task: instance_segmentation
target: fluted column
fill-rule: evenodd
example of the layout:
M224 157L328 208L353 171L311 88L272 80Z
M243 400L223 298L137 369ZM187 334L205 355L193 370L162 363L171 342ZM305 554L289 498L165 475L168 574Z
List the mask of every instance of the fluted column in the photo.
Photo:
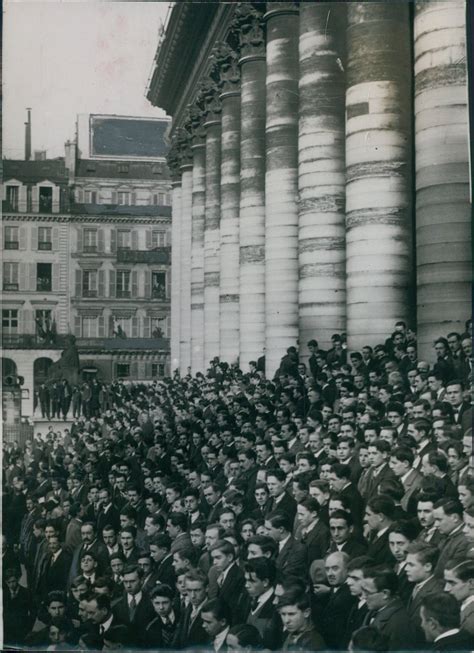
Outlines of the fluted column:
M415 12L414 43L415 65L415 137L416 159L416 228L417 292L417 333L420 357L432 357L433 340L452 331L463 332L465 320L471 315L471 276L472 272L471 239L471 208L469 202L469 144L466 67L466 38L465 1L454 0L447 2L417 2Z
M202 113L198 109L193 119L194 135L192 148L193 154L192 218L191 284L191 365L193 374L205 371L204 352L204 232L205 210L205 133L201 125L202 121Z
M207 90L206 103L207 114L204 125L206 129L206 188L205 211L204 254L204 349L205 367L209 366L209 361L220 354L220 338L219 295L220 273L220 182L221 160L221 130L220 107L217 86L212 86Z
M298 138L299 160L298 176L299 194L299 330L300 356L307 353L307 342L314 337L325 348L330 345L331 334L345 330L345 138L344 123L345 81L342 64L341 31L344 27L345 9L344 4L325 2L301 2L300 6L299 57L299 133Z
M191 270L189 263L191 256L191 224L192 202L192 181L193 169L190 146L190 137L187 131L180 139L181 149L181 164L180 168L182 175L180 238L180 354L179 367L182 375L186 374L191 364Z
M237 362L239 355L239 210L240 188L240 73L238 65L237 54L225 44L220 44L215 53L216 60L222 85L222 91L220 97L222 109L220 203L220 295L219 299L220 313L220 359L229 363Z
M240 367L247 372L249 361L256 361L264 354L265 346L265 126L266 70L264 25L260 14L253 10L248 3L241 3L238 9L241 52L241 126L240 149L240 299Z
M298 337L298 217L297 194L298 137L298 9L295 2L267 2L267 12L265 16L267 24L266 73L266 164L265 271L266 283L265 306L266 328L266 375L271 378L279 366L279 362L289 346L296 346Z
M383 342L398 319L410 321L412 311L409 290L413 285L412 238L411 158L410 37L408 3L370 3L348 3L346 123L346 231L347 329L349 349L361 349L363 345Z
M171 353L171 372L178 368L179 370L180 352L180 265L181 257L180 253L181 245L180 239L181 227L181 174L176 154L176 147L171 147L167 160L172 179L172 221L171 244Z

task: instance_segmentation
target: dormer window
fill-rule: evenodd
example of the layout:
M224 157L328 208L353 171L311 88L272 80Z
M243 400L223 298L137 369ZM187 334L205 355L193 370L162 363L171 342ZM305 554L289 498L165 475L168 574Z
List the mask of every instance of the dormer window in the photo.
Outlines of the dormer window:
M18 211L19 188L18 186L8 185L6 187L6 199L9 209L14 211Z
M129 171L129 165L125 163L122 163L118 164L118 172L121 173L128 173Z
M53 196L53 190L51 187L47 187L39 186L39 212L52 212Z

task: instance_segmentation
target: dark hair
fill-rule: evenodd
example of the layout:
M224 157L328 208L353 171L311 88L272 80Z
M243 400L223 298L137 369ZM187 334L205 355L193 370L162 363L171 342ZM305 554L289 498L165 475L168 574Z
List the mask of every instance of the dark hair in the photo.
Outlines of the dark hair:
M265 557L250 559L245 564L244 571L250 574L254 573L258 579L262 581L266 579L269 581L270 585L274 584L276 576L276 569L275 564L272 560Z
M389 650L389 639L384 635L375 627L370 625L368 626L364 626L353 632L351 640L352 646L352 650L355 651L385 652Z
M442 508L445 514L449 516L456 514L462 521L463 513L463 507L461 503L456 499L451 499L446 497L438 500L434 505L434 509Z
M167 519L172 525L176 527L180 527L183 532L187 530L187 517L185 514L178 512L172 512L168 515Z
M150 592L150 599L152 600L158 596L162 596L172 600L174 596L174 591L167 585L162 583L158 583Z
M262 640L259 631L255 626L248 624L241 624L233 626L229 631L228 635L236 636L239 646L250 647L254 650L262 647Z
M434 594L429 594L423 598L421 605L425 612L441 626L446 629L450 629L459 628L460 624L460 606L457 600L452 595L445 592L437 592Z
M368 501L367 505L373 513L377 514L381 514L389 519L393 519L395 512L395 504L393 500L389 497L381 495L382 496L377 496Z
M201 615L205 612L209 612L213 614L214 618L218 621L225 620L227 624L231 624L231 611L229 607L226 602L218 599L212 599L206 601L203 606L201 610Z
M288 532L292 532L292 521L290 516L286 512L280 511L275 511L268 516L265 520L269 521L274 528L282 528Z
M422 542L413 542L408 545L407 550L407 554L412 554L417 556L420 561L422 565L430 564L433 571L436 566L439 558L440 552L438 548Z
M373 566L375 567L364 568L364 577L372 579L376 587L379 592L386 590L389 591L392 596L398 591L398 577L394 570L384 566Z

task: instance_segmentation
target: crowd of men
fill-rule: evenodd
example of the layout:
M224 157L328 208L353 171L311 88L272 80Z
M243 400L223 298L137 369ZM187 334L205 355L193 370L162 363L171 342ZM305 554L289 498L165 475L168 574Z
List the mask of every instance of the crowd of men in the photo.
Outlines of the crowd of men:
M70 428L57 421L24 445L3 444L3 608L5 649L90 650L135 649L210 650L216 653L259 650L394 651L408 650L465 651L474 649L474 469L471 421L472 325L469 320L464 334L452 333L434 343L435 361L418 361L415 335L400 321L384 344L349 353L342 336L335 333L330 351L322 351L312 339L308 364L299 362L296 348L289 348L274 379L265 379L262 360L252 362L248 373L214 359L205 375L169 378L149 384L115 382L105 387L108 405L76 416Z

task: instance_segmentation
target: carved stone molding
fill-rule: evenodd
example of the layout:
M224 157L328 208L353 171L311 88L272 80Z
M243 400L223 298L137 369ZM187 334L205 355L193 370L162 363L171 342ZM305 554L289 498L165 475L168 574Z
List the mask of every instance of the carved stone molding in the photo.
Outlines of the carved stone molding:
M192 152L191 148L192 140L192 136L189 130L185 127L181 127L176 134L176 141L177 141L179 164L181 168L187 166L192 165Z
M236 7L233 28L238 32L239 38L241 59L249 57L265 57L265 27L263 17L263 13L255 9L250 3L242 2Z
M219 42L213 50L213 62L216 74L219 76L222 95L231 92L235 92L239 90L240 76L240 71L238 63L239 58L238 53L225 42Z

